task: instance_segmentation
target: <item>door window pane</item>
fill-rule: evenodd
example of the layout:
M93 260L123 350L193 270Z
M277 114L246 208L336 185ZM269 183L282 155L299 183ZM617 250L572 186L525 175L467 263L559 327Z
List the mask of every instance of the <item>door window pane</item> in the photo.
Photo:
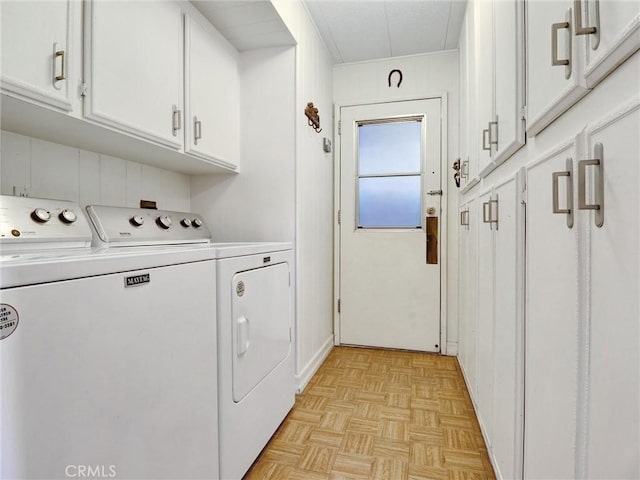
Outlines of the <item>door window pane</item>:
M367 177L359 179L358 192L358 228L421 228L420 176L394 176L392 177Z
M421 134L421 121L417 120L399 122L368 124L360 124L358 130L358 175L403 173L415 173L420 172Z

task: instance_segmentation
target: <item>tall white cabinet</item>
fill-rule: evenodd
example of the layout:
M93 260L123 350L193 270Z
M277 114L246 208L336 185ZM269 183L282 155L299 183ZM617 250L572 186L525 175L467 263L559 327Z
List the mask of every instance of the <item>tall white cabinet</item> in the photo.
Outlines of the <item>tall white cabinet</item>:
M461 150L469 159L478 158L477 178L461 188L459 357L497 476L504 479L613 478L625 479L640 478L640 313L639 198L640 118L640 39L638 2L576 1L526 2L526 85L519 126L528 133L527 143L500 157L497 149L485 150L473 128L461 128ZM506 25L497 18L523 2L480 2L470 2L461 38L461 72L470 71L470 78L482 77L485 68L474 70L478 46L468 42L469 31L477 39L492 37L498 45L499 29ZM488 106L478 86L461 78L462 111L476 111L476 125ZM497 66L508 59L509 48L502 58L497 46L493 53L495 98L492 112L498 116L498 91L508 91L508 85L498 89L498 75L506 82L518 77ZM475 207L475 216L465 213Z
M525 143L524 120L524 6L522 2L507 2L500 0L475 0L469 2L460 37L461 46L460 65L461 74L467 76L461 78L461 129L465 138L461 140L461 152L463 187L470 188L505 161Z

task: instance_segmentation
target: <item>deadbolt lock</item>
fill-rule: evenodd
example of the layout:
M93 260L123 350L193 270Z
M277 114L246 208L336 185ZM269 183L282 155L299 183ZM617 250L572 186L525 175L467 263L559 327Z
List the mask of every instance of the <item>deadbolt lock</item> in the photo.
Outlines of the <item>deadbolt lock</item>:
M427 214L430 215L435 215L436 213L436 208L434 207L428 207L427 210Z

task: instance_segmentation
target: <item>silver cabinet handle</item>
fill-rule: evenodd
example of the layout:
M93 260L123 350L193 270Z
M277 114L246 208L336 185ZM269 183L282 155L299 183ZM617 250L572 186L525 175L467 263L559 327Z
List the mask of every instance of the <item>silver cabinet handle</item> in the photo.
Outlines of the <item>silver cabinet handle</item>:
M582 25L582 15L581 0L574 0L575 25L575 35L581 35L594 34L599 30L594 26L590 26L586 27Z
M552 53L552 66L565 66L570 64L570 59L559 59L557 50L558 48L558 31L561 29L570 29L570 22L561 22L559 23L553 23L551 27Z
M571 158L566 158L566 171L554 172L552 175L552 194L553 214L566 214L567 216L566 222L568 228L572 228L574 223L573 218L574 214L573 209L573 163ZM559 200L558 185L560 177L567 177L566 195L567 209L559 209Z
M490 145L487 145L487 141L486 143L487 138L489 135L489 129L485 129L482 131L483 139L483 150L487 150L490 151L491 149Z
M571 21L571 9L568 9L565 22L555 23L551 24L551 62L552 66L565 66L565 77L567 80L571 75L572 42ZM558 31L562 29L568 29L567 42L567 52L568 58L564 59L558 59Z
M468 230L469 224L469 209L460 212L460 225L462 226L466 226Z
M490 206L490 202L483 202L483 223L490 223L490 211L488 212Z
M172 124L173 136L177 136L177 133L182 127L181 112L182 111L178 109L176 105L172 105Z
M496 231L498 228L498 199L496 194L496 199L491 199L487 202L483 202L483 223L490 223L490 229L493 229L493 224L497 225L496 226ZM493 211L495 211L496 216L493 219ZM495 203L495 209L491 206Z
M469 177L469 160L464 160L466 161L462 162L460 175L462 179L463 178L468 179Z
M58 89L62 88L56 83L61 81L66 80L66 69L65 52L58 43L54 43L53 48L53 86ZM57 59L60 58L60 74L56 74L57 70Z
M604 222L604 162L603 147L602 143L596 143L594 149L594 159L583 160L578 162L578 208L581 210L595 210L595 216L594 220L597 227L602 227ZM595 173L594 184L595 204L586 204L586 166L598 166Z
M496 145L496 149L497 149L498 141L498 118L496 115L496 121L492 121L488 122L488 129L489 145L491 148L491 145ZM492 131L492 125L495 125L495 139L493 138Z
M199 121L194 115L194 144L196 145L198 144L198 140L202 138L201 129L201 121Z

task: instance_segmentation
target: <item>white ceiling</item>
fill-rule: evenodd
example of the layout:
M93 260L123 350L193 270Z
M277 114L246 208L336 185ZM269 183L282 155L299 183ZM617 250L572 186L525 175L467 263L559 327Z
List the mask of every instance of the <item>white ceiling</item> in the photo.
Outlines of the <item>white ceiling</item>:
M260 48L293 45L295 41L284 23L269 0L192 0L192 3L238 51L244 51Z
M303 0L336 64L423 53L456 48L466 6L466 0Z
M303 0L306 7L333 58L335 63L354 62L437 51L456 48L466 6L466 0ZM286 26L269 0L191 0L196 8L240 51L275 46L294 45L295 41Z

